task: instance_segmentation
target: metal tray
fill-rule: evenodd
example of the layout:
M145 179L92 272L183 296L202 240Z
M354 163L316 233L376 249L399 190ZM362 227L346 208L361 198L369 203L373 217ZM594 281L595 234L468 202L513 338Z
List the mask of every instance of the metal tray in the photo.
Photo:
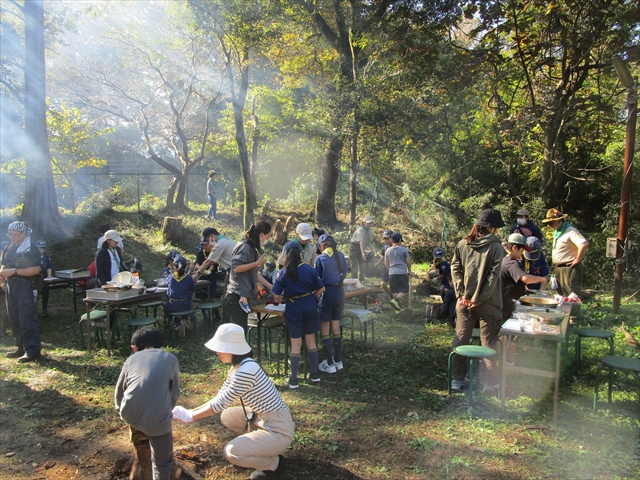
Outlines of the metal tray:
M69 270L59 270L54 272L54 276L58 278L83 278L90 277L90 271L81 269L80 270L76 269L71 269Z
M86 291L87 298L101 300L116 300L128 298L138 296L142 292L137 289L122 290L109 292L104 291L101 287L96 289L90 289Z

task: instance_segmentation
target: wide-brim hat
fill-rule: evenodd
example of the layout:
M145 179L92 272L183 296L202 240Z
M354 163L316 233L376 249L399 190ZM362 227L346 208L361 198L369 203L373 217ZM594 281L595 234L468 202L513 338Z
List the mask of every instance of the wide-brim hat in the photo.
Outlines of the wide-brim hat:
M567 217L569 215L565 214L563 214L557 209L553 208L548 210L546 214L545 219L542 220L542 223L548 223L557 220L561 220Z
M205 342L205 347L215 352L224 353L235 355L244 355L250 352L251 348L245 338L244 330L241 326L234 324L228 323L219 326L213 338L206 343Z
M113 230L110 230L105 233L104 238L105 242L107 240L113 240L117 242L121 242L122 240L121 236L119 235L117 231Z
M134 258L135 258L133 254L129 253L125 253L123 256L123 259L125 263L129 263L133 262Z
M504 227L505 224L502 218L500 211L493 209L484 209L480 214L478 219L474 224L487 228L499 228Z
M525 208L518 210L516 214L518 216L527 216L527 218L530 214L530 212Z

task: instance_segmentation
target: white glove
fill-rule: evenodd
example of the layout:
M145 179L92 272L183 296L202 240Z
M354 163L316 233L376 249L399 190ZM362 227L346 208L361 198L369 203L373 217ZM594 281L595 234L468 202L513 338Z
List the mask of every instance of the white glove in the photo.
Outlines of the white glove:
M184 423L189 423L193 422L193 416L192 411L185 408L181 406L177 406L172 410L173 418L179 420Z

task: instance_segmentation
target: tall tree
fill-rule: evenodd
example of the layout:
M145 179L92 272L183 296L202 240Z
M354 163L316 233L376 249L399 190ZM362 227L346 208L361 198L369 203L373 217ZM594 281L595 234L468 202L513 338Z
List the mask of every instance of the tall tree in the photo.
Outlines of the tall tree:
M24 55L22 64L17 62L12 66L4 65L2 69L2 83L24 107L24 139L20 131L17 138L10 138L16 144L14 152L23 157L26 164L26 184L22 219L41 233L59 232L63 230L61 217L58 206L52 170L47 128L45 45L45 22L44 1L36 0L27 0L21 5L17 2L7 2L2 11L3 16L8 14L5 6L16 7L12 14L24 23ZM24 93L21 98L18 82L12 83L16 68L23 71L24 79Z

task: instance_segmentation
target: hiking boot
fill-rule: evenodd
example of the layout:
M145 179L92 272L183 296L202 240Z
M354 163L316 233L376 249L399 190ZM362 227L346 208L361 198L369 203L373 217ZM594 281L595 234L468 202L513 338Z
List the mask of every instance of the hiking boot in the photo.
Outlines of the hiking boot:
M341 361L337 362L334 360L332 361L334 362L333 364L336 368L337 371L339 371L343 369L343 362Z
M453 379L452 380L451 389L454 391L461 391L467 388L468 384L468 380L466 379L465 379L461 381Z
M298 389L299 387L298 379L297 378L293 379L289 378L290 379L285 379L284 384L284 385L290 389Z
M325 360L318 364L318 369L324 373L333 374L337 372L337 368L334 364L328 365L327 360Z
M6 353L6 357L9 358L19 358L26 354L25 353L24 349L22 347L18 347L17 349L11 352Z
M21 363L27 363L39 360L41 358L41 354L39 353L30 355L30 354L25 353L24 355L19 358L18 357L18 362Z
M286 458L279 454L279 462L277 467L274 471L268 470L256 470L250 475L250 480L266 480L275 479L279 477L285 471L286 467Z
M397 299L394 299L390 301L390 303L396 311L400 311L401 309L401 308Z

